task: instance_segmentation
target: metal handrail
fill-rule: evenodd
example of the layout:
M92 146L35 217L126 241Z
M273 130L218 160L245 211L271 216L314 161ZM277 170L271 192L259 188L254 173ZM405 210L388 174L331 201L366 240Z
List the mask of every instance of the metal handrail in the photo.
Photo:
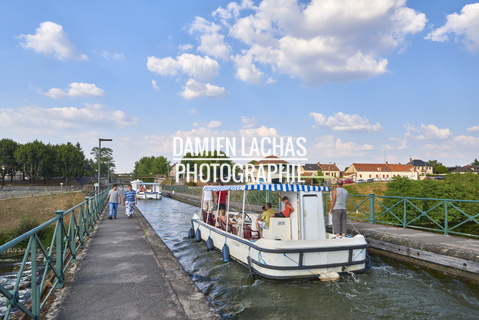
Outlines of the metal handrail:
M45 307L47 301L56 289L64 286L64 273L75 260L78 249L82 246L94 227L106 205L106 199L109 190L105 190L91 198L87 198L81 203L65 211L59 210L55 212L56 216L50 220L14 239L0 246L0 255L12 249L23 241L28 241L21 265L17 273L15 284L9 289L0 284L0 294L4 296L7 304L7 308L3 319L9 319L11 315L17 311L21 311L28 317L32 319L40 319L41 310ZM39 233L51 226L55 227L53 237L49 247L45 248L39 237ZM22 283L28 263L30 263L30 275L26 277L30 282L29 288L30 299L25 300L20 297L20 288L25 289L26 285ZM65 223L66 218L70 219Z
M476 238L479 238L479 201L473 200L441 199L386 196L378 196L373 194L365 195L353 195L349 194L347 205L348 219L363 221L375 224L381 224L438 232L447 235L451 234ZM329 195L326 194L324 201L329 202ZM463 230L467 228L471 230Z
M356 195L350 194L347 203L348 219L362 221L376 224L382 224L438 232L447 235L451 234L479 238L479 201L471 200L420 198L370 195ZM252 192L252 189L247 196L247 203L261 205L269 201L276 208L279 204L278 197L274 196L271 191ZM169 185L164 185L162 189L194 195L201 195L201 187L192 187ZM327 214L331 197L329 193L323 193L323 202ZM231 201L239 202L242 192L236 191L231 191ZM466 227L475 230L465 232Z

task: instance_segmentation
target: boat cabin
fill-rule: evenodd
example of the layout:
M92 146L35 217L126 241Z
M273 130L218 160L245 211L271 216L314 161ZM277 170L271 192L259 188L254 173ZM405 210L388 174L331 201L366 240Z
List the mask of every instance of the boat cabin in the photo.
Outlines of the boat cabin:
M203 221L211 225L232 233L240 237L250 240L262 239L281 240L319 240L327 238L325 226L323 197L322 193L330 188L317 186L263 184L261 185L231 186L211 186L203 188L206 191L211 191L215 192L240 190L244 192L242 207L242 211L229 210L232 205L228 195L225 217L220 217L221 213L217 208L213 213L214 217L210 217L203 209ZM245 192L249 190L277 191L281 197L287 196L294 209L289 217L271 217L269 225L269 228L261 227L258 219L261 218L262 212L261 207L257 210L251 210L251 205L246 203L247 197ZM280 200L280 207L274 209L279 212L284 211L284 203ZM237 208L240 203L236 203Z

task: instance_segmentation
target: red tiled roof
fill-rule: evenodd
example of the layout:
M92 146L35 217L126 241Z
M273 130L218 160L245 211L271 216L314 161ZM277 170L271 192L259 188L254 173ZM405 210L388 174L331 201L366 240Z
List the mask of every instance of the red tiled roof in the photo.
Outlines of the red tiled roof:
M288 162L279 158L280 157L274 156L268 156L263 159L257 162L255 165L262 164L288 164Z
M409 172L411 171L413 167L412 165L394 164L383 163L378 164L364 163L354 163L350 166L355 168L357 172Z
M318 164L320 167L322 171L340 171L338 167L334 164L324 164L318 163Z

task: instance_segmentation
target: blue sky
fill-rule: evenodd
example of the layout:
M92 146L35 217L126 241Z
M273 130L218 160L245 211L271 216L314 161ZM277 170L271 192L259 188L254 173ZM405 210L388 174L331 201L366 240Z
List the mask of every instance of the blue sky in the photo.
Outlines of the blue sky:
M164 156L173 159L173 137L229 138L304 137L307 141L307 163L337 163L342 170L354 162L381 163L407 163L409 159L438 160L448 166L468 164L479 157L479 4L473 1L329 0L300 1L288 0L241 1L235 2L215 0L141 1L46 1L1 1L0 6L0 136L24 143L37 139L51 143L80 142L88 157L91 148L98 145L98 138L112 138L113 142L103 143L113 149L118 172L130 172L137 160L144 156Z

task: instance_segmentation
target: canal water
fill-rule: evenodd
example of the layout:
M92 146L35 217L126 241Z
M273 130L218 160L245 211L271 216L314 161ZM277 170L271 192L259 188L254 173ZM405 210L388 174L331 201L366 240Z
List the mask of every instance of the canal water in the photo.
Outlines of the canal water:
M253 280L246 269L234 262L223 263L219 251L208 252L204 243L187 238L191 216L199 211L197 207L164 197L161 201L139 201L138 207L187 272L224 319L333 319L337 320L358 319L479 319L479 286L467 284L442 274L429 272L413 266L404 265L391 260L372 256L372 269L363 274L347 276L336 282L305 281L291 282L277 282L258 279Z

